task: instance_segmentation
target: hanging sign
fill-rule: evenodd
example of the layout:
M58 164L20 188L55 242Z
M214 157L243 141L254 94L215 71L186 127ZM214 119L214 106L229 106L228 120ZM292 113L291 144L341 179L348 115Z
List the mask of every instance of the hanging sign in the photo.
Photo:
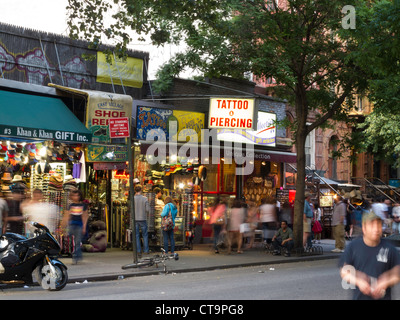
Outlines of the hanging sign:
M245 129L243 130L253 129L254 121L254 99L228 98L210 98L209 117L209 122L208 124L209 128L219 128L224 129L228 128L233 129Z
M125 117L126 118L115 118L109 119L109 128L110 138L119 138L130 137L129 122L129 118Z

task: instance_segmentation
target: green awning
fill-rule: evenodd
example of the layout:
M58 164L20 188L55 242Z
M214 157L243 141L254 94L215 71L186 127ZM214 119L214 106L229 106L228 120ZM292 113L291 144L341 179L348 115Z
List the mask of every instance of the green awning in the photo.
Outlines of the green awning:
M92 134L84 125L68 108L61 99L54 97L47 97L7 91L0 91L0 137L10 137L47 140L54 140L62 142L89 143L92 141Z

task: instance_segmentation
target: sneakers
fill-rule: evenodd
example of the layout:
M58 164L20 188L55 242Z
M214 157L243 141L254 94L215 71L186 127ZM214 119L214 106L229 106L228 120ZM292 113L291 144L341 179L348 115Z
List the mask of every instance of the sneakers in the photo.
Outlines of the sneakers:
M336 253L342 253L345 251L343 250L338 248L334 248L336 249L331 250L331 252Z

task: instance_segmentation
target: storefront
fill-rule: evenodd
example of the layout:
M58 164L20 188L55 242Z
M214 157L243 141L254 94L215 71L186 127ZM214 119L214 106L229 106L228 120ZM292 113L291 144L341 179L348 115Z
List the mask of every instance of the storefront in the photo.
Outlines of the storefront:
M28 197L34 189L40 189L43 193L46 201L57 205L58 211L54 217L54 229L57 236L61 236L59 225L64 210L68 205L70 191L78 188L80 183L86 178L82 175L84 166L84 150L86 145L92 141L92 134L68 107L63 99L57 96L54 89L20 83L2 79L0 91L0 156L1 188L4 197L11 198L11 190L17 184L22 187Z
M130 120L132 116L132 100L131 96L98 91L68 88L58 85L53 85L61 94L83 99L86 109L85 123L87 128L93 135L92 143L86 147L87 182L85 186L85 195L90 204L90 224L100 220L105 223L107 230L107 242L111 247L128 248L131 244L131 230L132 230L130 213L128 209L129 183L129 176L127 172L129 155L128 145L126 138L111 139L109 123L111 119L126 118Z
M159 245L161 239L160 224L160 213L161 207L157 205L156 193L161 189L163 197L170 195L178 205L179 222L176 231L178 246L186 247L192 241L199 242L211 236L211 227L205 222L209 219L208 208L214 204L217 199L225 201L229 206L234 198L242 197L259 205L264 197L277 197L277 190L283 190L285 186L285 162L296 162L296 155L287 151L272 150L271 146L275 146L275 138L271 123L274 115L268 114L269 126L265 122L266 117L260 116L262 128L258 127L253 134L247 130L205 128L205 114L191 111L174 110L173 106L160 105L147 106L143 104L136 107L136 137L138 146L135 155L135 176L144 187L145 193L151 202L153 210L150 215L149 229L154 235L153 245ZM263 134L255 134L263 129ZM221 124L226 122L214 120ZM268 144L264 149L262 143Z

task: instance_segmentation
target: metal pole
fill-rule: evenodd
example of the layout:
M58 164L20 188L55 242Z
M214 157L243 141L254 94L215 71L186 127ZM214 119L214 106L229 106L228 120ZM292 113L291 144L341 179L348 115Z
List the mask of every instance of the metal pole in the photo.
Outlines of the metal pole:
M129 173L129 181L130 187L129 189L130 211L132 227L132 238L133 260L133 264L129 264L122 267L124 269L135 266L138 261L138 257L136 243L136 230L135 223L136 225L135 216L135 206L134 197L135 193L134 192L133 181L134 167L133 169L135 158L135 149L132 150L132 119L129 124L130 126L130 136L128 139L128 151Z

